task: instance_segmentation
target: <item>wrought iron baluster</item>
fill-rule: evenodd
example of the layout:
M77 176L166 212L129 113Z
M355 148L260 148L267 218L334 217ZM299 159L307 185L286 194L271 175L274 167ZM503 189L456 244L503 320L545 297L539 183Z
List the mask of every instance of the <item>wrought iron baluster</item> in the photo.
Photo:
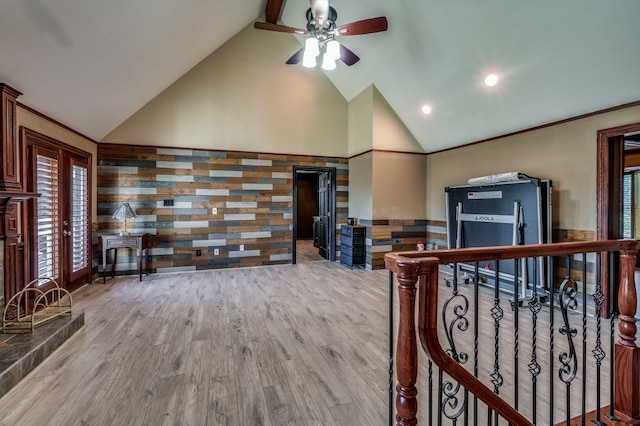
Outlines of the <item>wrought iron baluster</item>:
M474 281L474 351L474 365L473 369L475 377L478 377L479 371L479 263L475 262ZM473 425L478 424L478 398L474 396L473 401Z
M466 352L458 351L455 340L454 335L456 329L461 332L467 331L470 323L466 317L469 307L469 303L467 297L463 294L459 294L457 274L453 278L452 294L445 302L442 309L442 321L445 328L445 333L449 346L445 351L452 359L461 364L465 364L468 360L468 355ZM441 411L445 417L453 421L453 424L457 424L457 419L466 412L467 402L467 395L466 390L458 383L454 383L449 380L442 381L441 402ZM449 313L453 314L452 318L447 317Z
M567 337L569 352L560 351L559 356L560 365L559 372L559 379L566 384L566 391L565 395L566 399L566 420L568 425L571 418L571 409L570 404L571 396L570 388L572 383L576 376L577 370L577 366L576 353L573 339L577 334L577 329L570 327L568 315L569 310L576 310L578 306L577 299L577 286L571 275L571 260L568 255L566 259L567 265L567 275L560 287L558 299L563 319L563 325L559 327L559 332Z
M389 386L388 405L389 403L388 412L388 418L389 426L393 425L394 395L393 387L394 359L394 355L393 353L394 347L393 326L394 328L393 317L394 308L393 304L394 282L394 275L392 271L389 271Z
M469 303L467 297L459 292L457 288L457 284L454 280L454 288L451 296L445 302L442 309L442 318L446 336L449 346L445 351L452 359L461 364L465 364L468 360L468 354L464 352L458 352L454 337L454 333L456 329L462 332L467 331L470 323L466 317L469 307ZM453 313L453 318L449 319L447 314L450 312Z
M602 309L606 298L602 290L602 286L600 274L601 268L601 260L600 253L596 253L596 259L595 284L596 288L593 296L595 309L596 321L596 337L595 346L592 353L596 361L596 419L591 420L598 425L604 425L601 419L601 370L602 362L606 356L606 354L602 347L601 335Z
M500 388L503 384L503 377L500 372L499 355L500 323L504 316L504 312L500 305L500 281L499 277L500 271L500 264L497 260L495 270L494 301L494 305L491 310L492 317L494 321L494 344L495 348L494 353L494 370L491 376L491 381L494 387L494 394L500 394ZM497 413L493 413L494 417L494 423L498 425L498 418ZM491 420L492 410L489 409L488 414L489 420Z
M537 378L541 371L541 367L537 360L537 321L538 315L542 307L538 293L538 287L534 284L528 304L532 317L532 343L531 358L528 367L531 375L532 387L532 423L536 424L537 418Z
M443 384L443 398L441 404L441 411L445 417L452 421L452 425L456 425L458 419L464 412L466 408L464 403L464 399L460 399L459 395L462 388L459 383L455 383L447 379Z
M428 400L428 425L433 421L433 396L434 392L433 385L433 362L429 358L428 365L428 381L429 385Z
M582 309L582 377L582 411L581 411L583 420L586 414L586 394L587 372L587 257L585 252L582 255Z
M438 402L439 408L438 406L437 424L442 426L443 422L443 410L441 404L442 399L443 401L443 372L439 367L438 372Z
M520 298L519 287L520 273L519 271L520 259L514 259L514 290L512 304L512 308L514 315L514 357L513 361L514 367L514 374L513 372L515 386L514 387L514 408L517 410L519 406L519 400L518 402L519 392L518 390L519 386L519 318Z
M549 402L549 424L555 424L554 419L555 400L554 397L554 387L553 385L554 381L553 377L555 358L555 331L554 316L555 309L554 304L555 298L554 296L555 286L553 278L554 276L553 260L550 256L548 259L548 270L549 296L549 374L549 380L550 384L549 395L550 393Z

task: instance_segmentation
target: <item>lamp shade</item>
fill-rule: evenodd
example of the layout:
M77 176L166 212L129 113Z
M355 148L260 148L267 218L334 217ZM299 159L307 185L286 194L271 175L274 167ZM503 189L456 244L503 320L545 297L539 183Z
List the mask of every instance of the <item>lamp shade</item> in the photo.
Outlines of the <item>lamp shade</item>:
M326 70L334 70L336 67L336 59L332 58L328 51L323 55L323 57L322 68Z
M331 40L327 43L326 47L326 51L325 56L328 55L330 59L336 60L340 58L340 43L335 40Z
M306 39L305 44L305 54L307 53L314 56L318 56L320 52L318 39L314 37L310 37Z
M124 226L122 231L118 234L122 236L130 234L127 230L127 219L135 218L137 216L129 204L125 202L120 205L117 210L113 213L112 218L119 220L124 220Z
M113 213L112 218L120 220L125 219L133 218L137 217L136 213L133 210L128 203L125 202L120 205L117 210Z
M307 50L304 51L302 65L307 68L312 68L316 66L317 64L316 55L315 55Z

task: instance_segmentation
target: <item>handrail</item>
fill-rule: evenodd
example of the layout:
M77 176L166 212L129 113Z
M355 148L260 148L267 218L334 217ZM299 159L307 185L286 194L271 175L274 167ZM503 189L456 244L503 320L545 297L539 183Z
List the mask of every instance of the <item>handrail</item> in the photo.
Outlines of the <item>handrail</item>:
M417 377L417 349L415 307L416 285L419 281L419 298L418 329L423 348L435 364L509 422L516 425L531 425L532 423L446 354L439 343L437 330L438 266L442 264L568 255L591 252L621 252L621 275L618 293L619 305L619 342L616 346L616 364L622 363L636 373L640 370L640 351L635 342L636 329L635 318L637 299L633 272L639 242L635 240L608 240L606 241L577 242L448 250L438 250L423 252L406 252L386 253L385 258L386 268L395 273L398 281L400 316L396 350L397 392L396 404L398 425L416 424L417 402L417 390L415 386ZM629 374L627 368L627 374L620 374L620 381L616 376L616 408L632 417L639 415L636 405L640 398L637 383L636 374Z
M585 242L572 242L510 246L504 246L473 248L449 249L440 250L401 252L388 253L385 255L386 267L393 271L393 260L390 264L386 259L395 259L402 258L419 259L427 257L437 257L440 263L451 263L509 259L531 257L561 256L584 252L619 251L625 251L636 252L639 240L620 240L605 240Z

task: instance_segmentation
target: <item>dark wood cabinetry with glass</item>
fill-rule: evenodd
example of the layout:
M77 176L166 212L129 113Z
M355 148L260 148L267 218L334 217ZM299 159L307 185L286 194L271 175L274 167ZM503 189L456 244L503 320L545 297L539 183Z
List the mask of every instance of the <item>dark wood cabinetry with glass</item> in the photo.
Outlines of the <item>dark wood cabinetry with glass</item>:
M365 245L366 227L362 226L341 225L341 242L340 257L341 263L346 265L352 268L356 266L365 266Z

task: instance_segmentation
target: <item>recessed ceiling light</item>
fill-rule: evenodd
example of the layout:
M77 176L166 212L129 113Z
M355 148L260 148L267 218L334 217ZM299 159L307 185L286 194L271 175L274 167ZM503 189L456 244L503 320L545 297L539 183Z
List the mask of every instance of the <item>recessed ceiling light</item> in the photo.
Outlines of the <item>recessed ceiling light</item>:
M487 86L492 87L496 85L498 81L498 76L495 74L490 74L486 76L484 80L484 84Z
M426 115L431 113L432 111L432 109L430 105L425 104L425 105L422 106L421 111Z

